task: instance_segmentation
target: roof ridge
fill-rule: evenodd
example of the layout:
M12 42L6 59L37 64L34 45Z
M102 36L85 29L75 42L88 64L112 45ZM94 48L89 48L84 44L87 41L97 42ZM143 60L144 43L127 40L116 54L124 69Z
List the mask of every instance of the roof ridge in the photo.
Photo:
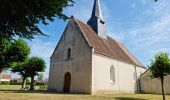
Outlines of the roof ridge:
M122 44L120 43L122 42L117 41L111 37L107 36L107 39L105 40L99 37L97 34L90 26L79 20L74 17L73 18L77 24L86 40L90 46L91 47L93 47L96 53L98 53L102 55L108 56L108 57L116 59L120 61L126 62L130 64L136 65L142 67L144 67L143 64L140 63L140 61L138 61L136 57L132 55L128 49Z

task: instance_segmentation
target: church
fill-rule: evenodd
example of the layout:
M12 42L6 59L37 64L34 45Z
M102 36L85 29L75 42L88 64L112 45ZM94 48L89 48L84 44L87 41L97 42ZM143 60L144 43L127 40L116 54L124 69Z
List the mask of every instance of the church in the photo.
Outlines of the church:
M72 16L67 25L50 59L50 67L48 87L48 91L54 91L68 93L86 93L90 94L103 93L135 93L140 92L140 85L139 78L142 73L146 71L146 69L143 64L140 63L128 50L123 44L108 36L105 31L106 23L103 17L99 0L94 0L94 4L92 13L91 17L88 21L87 24L79 20Z

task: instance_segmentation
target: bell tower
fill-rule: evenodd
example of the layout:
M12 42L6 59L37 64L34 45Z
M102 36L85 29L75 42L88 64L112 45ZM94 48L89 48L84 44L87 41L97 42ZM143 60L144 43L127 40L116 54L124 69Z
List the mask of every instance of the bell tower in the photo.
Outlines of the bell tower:
M103 38L107 38L107 35L105 33L105 24L106 24L103 17L100 4L100 0L94 0L94 4L92 14L90 19L89 19L87 23L97 34L99 36Z

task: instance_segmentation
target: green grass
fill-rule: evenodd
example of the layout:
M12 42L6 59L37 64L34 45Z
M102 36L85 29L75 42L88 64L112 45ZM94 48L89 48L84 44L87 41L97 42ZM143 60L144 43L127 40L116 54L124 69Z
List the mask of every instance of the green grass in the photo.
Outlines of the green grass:
M0 85L0 90L20 90L21 89L21 85ZM35 86L35 89L38 90L42 87L39 86Z
M161 95L145 94L124 94L102 95L91 95L75 94L61 94L52 92L44 91L36 90L38 91L20 91L20 85L18 86L19 85L10 86L0 85L0 100L162 100L162 96ZM170 96L166 96L167 100L170 100Z
M17 90L21 89L21 86L19 85L0 85L0 90Z

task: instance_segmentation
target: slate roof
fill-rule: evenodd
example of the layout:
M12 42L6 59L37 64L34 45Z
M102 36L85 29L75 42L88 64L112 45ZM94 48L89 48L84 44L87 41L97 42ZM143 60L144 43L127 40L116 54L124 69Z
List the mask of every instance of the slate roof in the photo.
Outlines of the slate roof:
M103 22L104 20L101 9L100 5L100 1L98 0L94 0L94 4L91 18L92 20L94 16L95 17L100 18Z
M124 45L119 42L115 40L110 37L107 37L107 39L100 38L94 30L93 32L93 29L88 25L80 21L73 17L75 21L76 21L80 28L82 32L85 37L85 38L91 47L92 46L94 48L94 52L102 55L116 59L120 61L126 62L127 63L132 64L145 68L144 65L139 62L128 50Z

